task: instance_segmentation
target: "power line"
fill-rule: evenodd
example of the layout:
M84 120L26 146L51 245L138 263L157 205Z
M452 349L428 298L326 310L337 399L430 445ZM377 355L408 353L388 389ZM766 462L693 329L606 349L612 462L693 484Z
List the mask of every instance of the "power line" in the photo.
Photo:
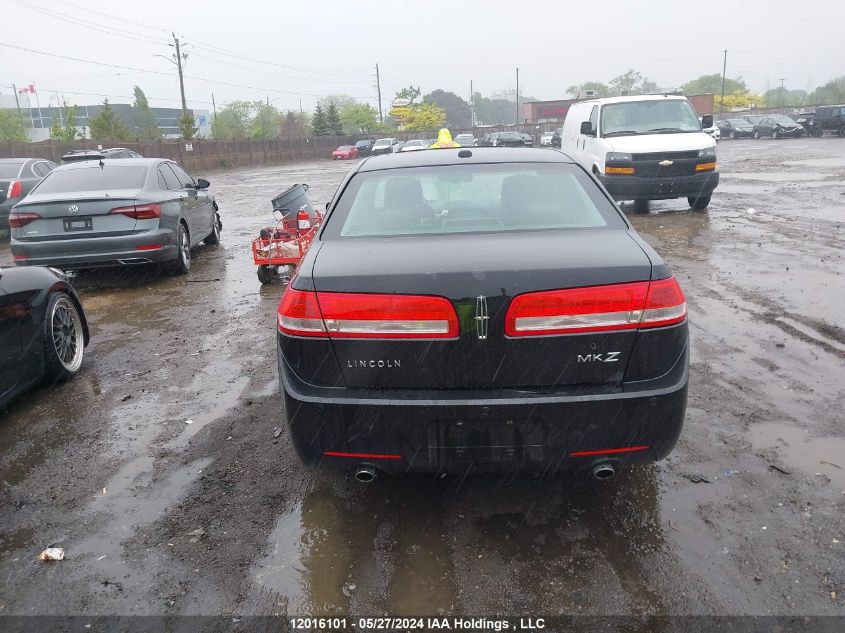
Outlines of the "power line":
M298 81L321 83L356 84L369 84L370 80L355 80L323 79L312 79L280 74L256 69L226 61L198 53L194 51L192 56L210 60L214 62L265 75Z

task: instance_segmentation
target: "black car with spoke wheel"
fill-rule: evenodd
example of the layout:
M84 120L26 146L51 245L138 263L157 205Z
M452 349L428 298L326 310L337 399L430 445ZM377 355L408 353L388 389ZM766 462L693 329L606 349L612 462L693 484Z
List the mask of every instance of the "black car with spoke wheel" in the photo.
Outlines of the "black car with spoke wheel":
M43 267L0 269L0 409L9 404L13 398L44 380L50 383L63 382L78 374L82 366L85 348L90 339L88 324L78 294L61 271Z

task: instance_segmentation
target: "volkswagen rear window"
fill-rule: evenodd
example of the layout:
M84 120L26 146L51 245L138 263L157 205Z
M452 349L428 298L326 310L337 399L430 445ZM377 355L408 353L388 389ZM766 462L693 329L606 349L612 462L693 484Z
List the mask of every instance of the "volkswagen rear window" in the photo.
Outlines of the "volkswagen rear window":
M583 171L575 165L563 164L477 164L394 169L356 174L342 194L328 221L323 238L367 237L387 235L436 234L599 228L627 228L617 210Z
M143 166L115 166L107 162L104 167L84 168L80 169L54 170L45 178L37 188L37 194L53 194L80 191L104 191L111 190L142 189L146 177L147 167Z

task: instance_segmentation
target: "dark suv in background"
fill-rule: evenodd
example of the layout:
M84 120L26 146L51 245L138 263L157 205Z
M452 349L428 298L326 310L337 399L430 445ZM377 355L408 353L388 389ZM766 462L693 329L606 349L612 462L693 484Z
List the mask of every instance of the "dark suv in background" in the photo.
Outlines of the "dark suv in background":
M840 137L845 137L845 105L835 105L831 106L821 106L817 107L814 117L814 127L817 136L820 136L825 132L837 133Z

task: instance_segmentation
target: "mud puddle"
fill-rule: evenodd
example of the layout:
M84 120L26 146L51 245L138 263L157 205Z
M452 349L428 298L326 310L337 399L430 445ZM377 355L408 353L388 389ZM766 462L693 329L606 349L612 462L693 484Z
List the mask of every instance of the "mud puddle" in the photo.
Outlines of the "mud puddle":
M807 430L781 423L772 422L755 424L749 431L754 450L774 449L776 454L781 457L787 467L799 470L809 476L822 474L829 478L833 484L845 493L845 438L835 437L812 437Z

